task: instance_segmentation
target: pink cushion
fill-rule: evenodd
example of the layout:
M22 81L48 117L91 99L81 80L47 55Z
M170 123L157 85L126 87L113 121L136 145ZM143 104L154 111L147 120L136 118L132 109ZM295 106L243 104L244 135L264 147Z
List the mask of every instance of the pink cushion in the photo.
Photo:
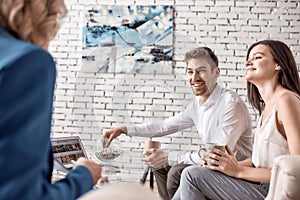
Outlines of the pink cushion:
M101 188L91 191L79 198L79 200L93 200L97 199L104 200L142 200L140 199L147 200L160 200L160 199L157 192L151 191L149 187L145 185L141 185L140 183L128 182L122 182L116 183L109 183L99 187Z

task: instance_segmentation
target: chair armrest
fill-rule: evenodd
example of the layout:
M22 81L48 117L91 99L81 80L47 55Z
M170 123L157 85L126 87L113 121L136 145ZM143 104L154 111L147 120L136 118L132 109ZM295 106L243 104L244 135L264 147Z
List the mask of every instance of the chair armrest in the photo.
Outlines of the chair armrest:
M300 155L285 155L275 158L272 169L271 176L269 191L269 192L265 200L295 200L300 199Z

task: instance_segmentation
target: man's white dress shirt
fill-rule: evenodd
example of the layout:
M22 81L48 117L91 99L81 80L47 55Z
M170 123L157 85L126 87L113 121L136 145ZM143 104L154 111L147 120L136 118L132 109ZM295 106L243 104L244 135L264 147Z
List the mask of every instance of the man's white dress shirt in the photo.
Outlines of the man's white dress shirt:
M194 100L189 104L185 110L174 116L161 121L147 123L135 125L131 125L127 127L128 136L153 137L159 137L171 134L193 126L196 126L200 139L202 143L210 142L224 144L228 144L235 154L238 160L242 160L251 156L253 140L251 119L247 108L245 104L238 94L228 89L222 88L218 83L212 93L204 104L200 106L200 97L196 96ZM202 162L197 153L181 153L169 152L168 159L170 165L181 163L191 164L195 163L199 164Z

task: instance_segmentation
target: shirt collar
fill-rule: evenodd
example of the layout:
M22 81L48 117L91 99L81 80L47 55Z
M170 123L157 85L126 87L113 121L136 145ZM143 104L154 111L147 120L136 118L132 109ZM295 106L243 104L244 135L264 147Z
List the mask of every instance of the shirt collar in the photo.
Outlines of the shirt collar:
M6 29L4 27L0 26L0 37L4 38L2 37L8 37L12 38L13 36L13 34L12 34Z
M206 101L202 106L205 108L209 108L211 106L215 104L221 94L222 90L222 87L218 84L217 83L213 91ZM198 103L199 103L200 99L200 98L198 95L196 98Z

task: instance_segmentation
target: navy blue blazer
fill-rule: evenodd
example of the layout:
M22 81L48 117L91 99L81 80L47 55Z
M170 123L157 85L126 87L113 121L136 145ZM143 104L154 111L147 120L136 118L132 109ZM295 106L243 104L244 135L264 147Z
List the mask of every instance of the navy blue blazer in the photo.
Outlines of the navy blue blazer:
M85 167L81 166L77 167L68 174L66 178L51 185L52 164L53 162L50 137L52 112L53 96L56 74L55 64L52 57L48 52L34 44L23 41L14 37L0 26L0 199L45 200L66 200L75 199L92 188L93 184L93 180L90 172Z

